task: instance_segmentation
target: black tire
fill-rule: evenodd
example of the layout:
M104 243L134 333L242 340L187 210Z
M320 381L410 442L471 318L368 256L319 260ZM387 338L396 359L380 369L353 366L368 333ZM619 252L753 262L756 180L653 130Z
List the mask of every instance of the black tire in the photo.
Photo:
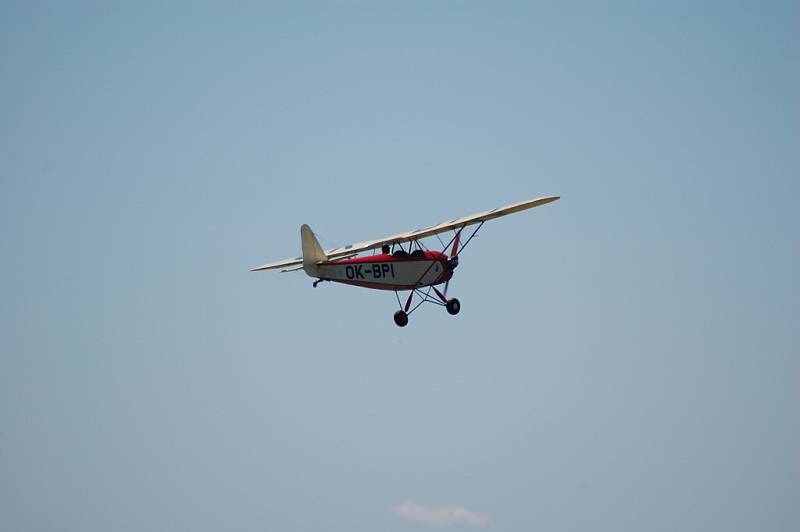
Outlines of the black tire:
M448 301L446 305L447 312L452 315L457 315L460 311L460 303L458 299L454 298Z
M398 327L402 327L406 326L408 322L408 315L402 309L394 313L394 321Z

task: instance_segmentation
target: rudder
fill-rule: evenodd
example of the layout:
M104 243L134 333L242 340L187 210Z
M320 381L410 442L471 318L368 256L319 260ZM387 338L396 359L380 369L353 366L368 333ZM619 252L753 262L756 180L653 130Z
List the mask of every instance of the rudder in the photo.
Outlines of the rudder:
M318 273L318 263L327 261L327 257L325 254L312 230L306 223L301 226L301 238L303 261L303 270L310 276L315 277L319 277Z

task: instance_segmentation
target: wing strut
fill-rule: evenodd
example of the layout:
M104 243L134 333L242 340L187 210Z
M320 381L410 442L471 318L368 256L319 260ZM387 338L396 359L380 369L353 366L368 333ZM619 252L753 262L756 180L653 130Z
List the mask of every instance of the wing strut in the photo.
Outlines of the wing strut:
M456 257L465 249L472 239L476 236L478 232L481 228L485 221L481 221L477 228L476 228L464 244L463 244L455 255ZM460 236L460 230L458 234L457 236Z

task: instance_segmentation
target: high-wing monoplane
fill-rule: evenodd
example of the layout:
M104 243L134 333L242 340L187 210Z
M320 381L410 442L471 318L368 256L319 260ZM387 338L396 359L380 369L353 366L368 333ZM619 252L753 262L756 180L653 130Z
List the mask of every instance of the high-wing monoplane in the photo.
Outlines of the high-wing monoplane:
M447 297L450 281L459 262L459 256L487 221L503 216L549 203L558 200L560 196L546 196L518 203L444 222L421 229L323 251L314 233L308 225L301 225L301 240L302 256L268 263L252 269L256 271L280 268L282 272L303 270L310 276L315 278L314 287L324 280L368 288L394 291L400 308L394 315L394 322L401 327L407 325L409 315L423 303L431 303L444 306L449 314L454 315L460 312L459 299ZM442 247L442 251L430 250L422 240L435 235ZM462 240L462 233L465 228L478 224L475 228ZM453 231L452 236L446 244L439 235ZM401 302L399 291L410 291L405 303ZM419 301L412 307L413 298L416 293ZM441 291L436 287L444 283L444 287ZM362 255L369 251L374 251L371 255Z

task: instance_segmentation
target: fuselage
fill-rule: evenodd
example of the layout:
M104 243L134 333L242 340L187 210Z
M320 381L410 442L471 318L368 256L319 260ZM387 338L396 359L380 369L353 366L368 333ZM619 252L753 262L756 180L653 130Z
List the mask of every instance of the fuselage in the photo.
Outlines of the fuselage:
M411 254L400 253L390 254L381 254L321 263L317 265L319 279L375 289L394 290L409 290L443 283L449 280L457 263L442 252L418 250Z

